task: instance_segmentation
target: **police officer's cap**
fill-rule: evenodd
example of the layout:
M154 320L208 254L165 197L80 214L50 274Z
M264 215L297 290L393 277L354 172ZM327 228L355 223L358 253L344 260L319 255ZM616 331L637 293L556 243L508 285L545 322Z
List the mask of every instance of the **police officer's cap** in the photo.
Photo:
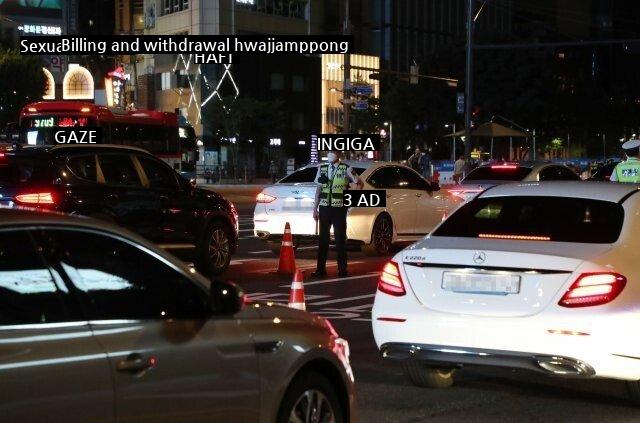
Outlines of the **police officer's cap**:
M621 145L624 150L631 150L636 149L640 147L640 139L633 139L631 140L627 141Z

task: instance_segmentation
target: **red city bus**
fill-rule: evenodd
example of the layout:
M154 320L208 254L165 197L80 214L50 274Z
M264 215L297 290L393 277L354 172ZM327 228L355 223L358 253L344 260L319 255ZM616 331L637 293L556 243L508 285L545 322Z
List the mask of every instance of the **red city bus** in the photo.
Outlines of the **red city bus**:
M19 120L20 134L20 142L31 145L47 145L54 144L53 136L55 128L86 127L102 127L102 143L134 146L145 149L168 163L176 170L180 171L182 158L179 136L177 115L174 113L146 110L129 111L101 106L86 102L64 101L50 101L28 104L22 109Z

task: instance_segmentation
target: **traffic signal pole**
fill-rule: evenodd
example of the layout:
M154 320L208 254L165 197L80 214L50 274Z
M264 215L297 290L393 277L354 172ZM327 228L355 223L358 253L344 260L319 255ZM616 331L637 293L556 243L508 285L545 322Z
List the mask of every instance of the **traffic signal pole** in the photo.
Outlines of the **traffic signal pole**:
M472 143L471 130L473 91L472 87L473 81L473 28L474 16L473 12L474 0L468 0L467 11L467 35L466 58L465 103L465 131L464 150L467 172L470 168L471 162Z
M344 53L343 80L343 133L346 134L350 133L350 106L351 108L350 99L350 75L351 69L350 58L350 53ZM345 10L343 28L343 35L349 35L350 31L349 24L349 4L350 0L345 0Z

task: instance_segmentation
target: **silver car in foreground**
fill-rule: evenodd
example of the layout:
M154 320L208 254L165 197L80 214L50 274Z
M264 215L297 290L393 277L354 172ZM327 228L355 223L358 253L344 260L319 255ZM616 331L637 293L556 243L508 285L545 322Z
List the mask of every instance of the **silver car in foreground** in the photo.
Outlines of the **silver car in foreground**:
M26 210L0 209L0 414L2 421L91 422L129 421L208 422L346 422L355 420L355 401L348 346L327 321L315 315L270 304L246 303L240 288L230 283L208 281L178 260L132 233L94 220Z

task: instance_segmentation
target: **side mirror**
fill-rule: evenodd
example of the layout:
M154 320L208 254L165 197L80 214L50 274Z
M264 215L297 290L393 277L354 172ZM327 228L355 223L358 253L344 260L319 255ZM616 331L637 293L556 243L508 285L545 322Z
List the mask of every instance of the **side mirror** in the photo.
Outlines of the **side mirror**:
M440 186L438 182L433 182L433 180L430 184L429 190L433 192L439 191L440 190Z
M196 188L197 184L197 182L196 178L190 178L189 180L189 184L192 188Z
M229 282L216 281L212 281L210 291L210 305L212 312L216 315L234 315L242 309L245 301L245 297L244 293L239 286Z

